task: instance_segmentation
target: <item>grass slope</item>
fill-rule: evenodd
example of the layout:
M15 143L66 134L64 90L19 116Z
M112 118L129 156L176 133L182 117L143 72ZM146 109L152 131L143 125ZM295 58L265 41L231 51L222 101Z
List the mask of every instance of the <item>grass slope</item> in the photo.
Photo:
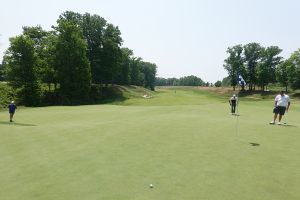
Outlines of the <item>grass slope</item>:
M163 89L151 94L153 98L145 99L140 97L140 93L133 89L126 100L115 105L103 105L68 107L53 107L21 109L16 112L16 122L12 124L7 122L7 112L0 112L0 200L30 200L34 199L45 200L88 200L93 199L130 200L207 199L249 200L284 199L295 200L300 198L300 172L299 125L300 109L299 102L293 102L288 118L289 126L267 125L272 117L272 101L257 101L241 99L239 109L241 117L230 116L226 95L212 95L207 91L187 89ZM148 188L152 182L154 188Z

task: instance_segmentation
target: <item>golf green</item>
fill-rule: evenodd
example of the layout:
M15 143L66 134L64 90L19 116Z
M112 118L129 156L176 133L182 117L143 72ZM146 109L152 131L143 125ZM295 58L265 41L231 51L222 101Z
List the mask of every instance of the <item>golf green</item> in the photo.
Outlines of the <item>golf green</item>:
M94 199L117 200L169 200L180 199L197 200L201 199L210 200L283 200L300 200L300 108L298 100L292 101L290 112L282 119L287 121L287 125L269 125L268 122L272 120L272 110L273 100L265 100L257 101L240 98L239 109L240 116L229 115L228 97L213 95L205 91L160 89L150 99L132 98L114 105L70 106L63 106L36 108L21 108L17 110L14 123L8 123L8 113L0 111L0 200L7 200L90 200Z

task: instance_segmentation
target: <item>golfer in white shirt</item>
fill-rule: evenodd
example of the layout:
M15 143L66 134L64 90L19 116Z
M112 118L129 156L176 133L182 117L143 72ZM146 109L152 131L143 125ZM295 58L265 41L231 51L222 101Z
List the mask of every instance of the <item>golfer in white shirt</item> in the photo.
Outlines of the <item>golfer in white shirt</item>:
M285 113L286 112L288 112L290 104L290 99L288 95L286 95L284 91L281 91L280 94L275 97L275 101L274 110L273 108L274 117L273 121L270 122L270 124L275 124L277 117L279 113L279 120L277 124L280 125L281 125L281 121L282 117Z

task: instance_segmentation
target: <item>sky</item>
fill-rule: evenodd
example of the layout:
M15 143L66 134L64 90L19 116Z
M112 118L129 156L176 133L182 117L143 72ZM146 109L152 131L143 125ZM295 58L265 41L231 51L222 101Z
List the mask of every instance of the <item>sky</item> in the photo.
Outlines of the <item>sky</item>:
M223 67L224 60L228 56L226 52L227 48L239 44L246 44L252 42L257 42L264 46L279 46L283 51L281 56L288 58L290 54L300 48L300 28L299 24L300 14L300 1L296 0L125 0L25 0L0 0L1 9L0 16L0 63L5 51L9 46L9 38L22 34L22 26L32 26L41 25L44 30L51 30L51 25L56 25L56 21L61 13L65 11L75 11L73 12L96 14L104 18L109 22L119 27L124 41L122 46L132 49L136 57L141 57L145 61L157 64L157 76L167 78L194 75L199 77L206 82L215 82L224 78L227 74Z

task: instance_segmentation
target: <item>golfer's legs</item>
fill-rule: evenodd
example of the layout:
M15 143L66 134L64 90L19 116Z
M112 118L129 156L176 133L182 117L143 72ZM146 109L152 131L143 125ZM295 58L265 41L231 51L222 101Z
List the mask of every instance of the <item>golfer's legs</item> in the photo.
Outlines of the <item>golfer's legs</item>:
M277 118L278 114L275 113L274 116L274 121L273 119L274 123Z
M282 115L279 115L279 123L281 121L282 117Z
M13 118L13 115L15 114L11 113L10 114L10 120L14 119Z

